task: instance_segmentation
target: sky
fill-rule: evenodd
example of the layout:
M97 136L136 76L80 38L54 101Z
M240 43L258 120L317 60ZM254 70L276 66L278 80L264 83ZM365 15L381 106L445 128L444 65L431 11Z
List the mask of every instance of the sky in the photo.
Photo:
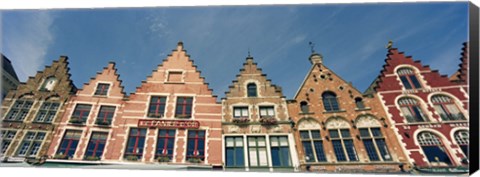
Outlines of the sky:
M132 93L157 67L177 45L178 41L183 41L184 47L213 90L214 94L222 98L241 68L249 51L262 70L273 83L281 87L287 99L293 98L311 65L308 59L311 53L309 42L313 42L315 51L323 55L324 64L345 80L353 83L356 88L363 92L379 74L387 54L386 46L389 40L393 41L395 47L434 69L438 69L441 74L452 75L457 69L460 62L462 43L468 41L468 2L454 2L426 3L417 3L323 4L307 5L218 6L184 7L114 8L27 10L0 10L1 21L0 30L1 37L0 51L11 60L19 78L23 82L63 55L69 56L71 78L78 89L111 61L115 62L123 85L127 94Z

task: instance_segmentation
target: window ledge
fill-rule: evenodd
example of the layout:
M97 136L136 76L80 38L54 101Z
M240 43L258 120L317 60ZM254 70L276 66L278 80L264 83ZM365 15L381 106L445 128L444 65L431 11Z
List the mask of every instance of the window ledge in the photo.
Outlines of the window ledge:
M370 107L366 107L364 108L355 108L355 111L364 111L371 110L371 108Z
M25 121L13 120L3 119L2 122L16 123L22 123Z
M327 113L325 114L332 113L339 113L346 112L346 110L342 109L342 110L329 111L325 111L323 112L324 114Z
M94 97L107 98L109 96L107 95L93 95Z
M185 82L177 81L167 81L163 83L167 84L185 84Z
M34 121L31 123L36 124L46 124L50 125L53 123L51 122L40 122Z
M469 120L448 120L446 121L439 121L439 123L469 123Z
M299 115L312 115L316 113L313 112L300 112Z

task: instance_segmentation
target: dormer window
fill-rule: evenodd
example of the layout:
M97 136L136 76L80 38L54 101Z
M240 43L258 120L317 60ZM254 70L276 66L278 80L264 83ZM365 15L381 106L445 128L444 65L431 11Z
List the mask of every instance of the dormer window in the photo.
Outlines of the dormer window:
M403 85L405 88L406 89L421 89L422 87L414 72L414 70L410 68L400 68L397 72Z
M257 87L255 83L249 83L247 86L247 93L248 97L257 97Z
M300 103L301 113L308 113L309 111L308 103L305 101L303 101Z
M324 105L325 111L329 112L334 111L338 111L340 110L337 98L335 93L327 91L322 94L322 100Z
M356 97L355 100L356 107L359 109L364 109L365 107L364 103L363 102L362 98L358 97Z
M97 86L96 90L94 94L94 95L105 96L107 95L110 85L110 84L103 83L99 83Z
M57 80L54 76L46 78L42 85L41 84L40 90L43 91L52 91L55 86L57 82Z

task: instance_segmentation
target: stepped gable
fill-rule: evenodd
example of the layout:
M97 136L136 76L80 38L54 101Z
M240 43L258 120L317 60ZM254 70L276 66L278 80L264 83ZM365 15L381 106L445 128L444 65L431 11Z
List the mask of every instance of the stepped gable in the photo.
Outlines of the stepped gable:
M468 54L469 56L468 49L468 42L464 42L463 45L461 56L462 56L460 59L461 63L459 64L459 68L450 78L450 79L452 82L461 83L468 83L468 75L469 59Z
M331 78L334 80L339 80L350 88L352 88L356 95L357 94L362 95L362 94L357 88L353 86L351 82L348 82L341 77L332 70L325 66L324 64L320 63L314 63L306 75L295 95L293 99L297 99L299 95L308 92L307 88L305 85L309 82L321 79L321 75L324 74L329 77L327 79Z
M267 75L262 73L262 69L257 66L257 63L255 63L253 57L248 56L243 64L243 68L239 69L240 73L236 75L236 79L232 81L232 85L229 86L229 90L225 92L225 97L246 97L246 91L245 91L248 80L250 79L258 81L257 85L258 83L263 85L258 85L259 89L259 93L263 96L276 96L284 98L281 87L271 83L273 82L269 79L267 79ZM257 76L260 75L260 77Z
M397 84L382 84L386 82L390 83L396 83L398 82L395 77L390 77L388 82L385 80L385 76L391 74L395 74L395 67L402 65L408 65L416 67L422 74L423 80L425 80L428 85L432 87L448 86L452 85L447 75L442 75L436 70L431 70L430 65L422 65L421 60L415 60L410 56L406 56L403 52L399 52L398 48L389 48L388 51L387 57L380 73L376 80L370 87L376 91L393 90L402 90L401 85Z
M179 41L177 45L176 49L172 50L172 54L168 54L167 58L162 61L162 64L159 64L157 67L147 79L142 82L141 86L137 87L135 93L131 93L130 96L134 95L139 92L149 92L150 88L148 87L146 83L151 83L162 84L163 86L170 85L183 85L191 83L196 83L201 82L205 86L198 92L207 95L212 95L215 99L217 96L213 94L213 90L208 87L210 84L205 82L205 78L201 76L201 71L199 71L193 61L187 53L187 52L183 47L183 42ZM181 81L177 82L173 82L168 80L169 72L182 72ZM183 92L180 90L173 90L173 88L163 88L171 92ZM187 86L182 89L189 89Z
M84 82L83 88L79 89L76 94L86 94L91 95L96 88L97 84L97 83L101 83L103 82L112 84L110 86L110 90L109 95L113 95L118 96L125 97L126 95L124 91L124 87L122 85L122 80L119 79L120 75L117 72L117 68L115 67L116 63L111 61L106 67L104 67L102 71L97 73L95 77L90 78L89 82L85 83Z
M37 95L44 99L53 96L57 96L64 97L64 99L67 99L68 95L76 92L77 89L73 82L70 78L71 74L69 73L70 69L68 66L69 62L67 56L60 56L59 60L54 60L51 66L46 65L44 71L38 71L35 76L30 76L25 83L24 81L19 85L14 93L13 98L17 98L25 94L33 95ZM39 89L45 78L53 76L59 80L55 87L51 92L46 92L39 90Z

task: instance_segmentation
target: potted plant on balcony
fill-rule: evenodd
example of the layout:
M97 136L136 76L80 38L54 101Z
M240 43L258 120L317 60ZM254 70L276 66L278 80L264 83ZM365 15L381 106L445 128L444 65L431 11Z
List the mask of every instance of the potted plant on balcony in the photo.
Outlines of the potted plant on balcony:
M250 121L250 119L242 117L240 118L234 118L232 121L233 123L238 124L248 124Z
M108 126L112 123L108 120L101 119L97 119L96 122L97 125Z
M76 117L72 117L69 122L69 123L76 124L82 124L85 122L80 118Z
M126 160L131 161L138 161L138 157L134 155L129 155L125 157Z
M191 115L189 114L177 114L176 117L179 118L191 118Z
M162 154L157 157L157 161L160 163L170 162L170 156L169 158L168 154Z
M94 156L87 156L83 159L85 160L92 161L96 161L100 160L100 157Z
M163 114L155 113L150 113L149 112L148 117L157 118L162 118L163 116Z
M193 156L189 158L188 157L188 162L193 163L201 163L202 161L201 157L197 156Z
M68 159L68 156L66 154L60 153L58 154L57 154L52 158L57 159Z
M261 117L259 122L263 125L272 125L277 124L277 122L276 118L272 117L263 117L262 119Z

